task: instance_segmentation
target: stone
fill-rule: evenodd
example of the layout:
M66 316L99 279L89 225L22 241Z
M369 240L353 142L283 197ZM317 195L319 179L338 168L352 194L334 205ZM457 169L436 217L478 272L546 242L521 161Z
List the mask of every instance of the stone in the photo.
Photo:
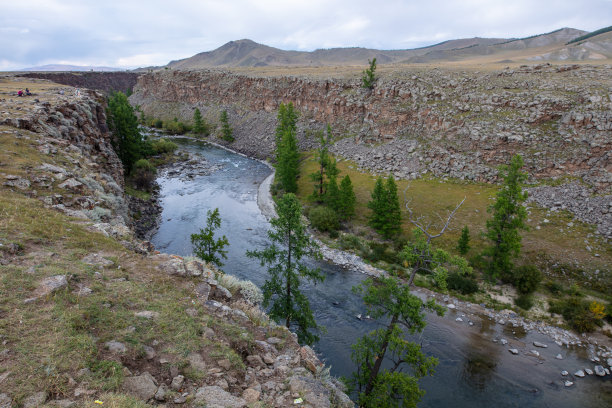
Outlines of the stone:
M200 261L196 260L191 260L184 263L184 267L186 271L189 276L200 276L203 274L204 270L204 266Z
M0 408L11 408L12 406L12 399L6 394L2 393L1 395L0 393Z
M114 340L110 341L109 341L104 344L106 348L107 349L112 353L118 354L122 354L126 352L128 350L127 349L126 345L120 342Z
M219 366L227 371L229 371L231 367L231 362L227 359L221 359L223 360L219 360L217 363Z
M76 401L74 401L67 399L63 399L61 400L55 400L47 402L47 406L49 407L56 408L67 408L76 407Z
M204 282L202 282L197 285L195 290L196 294L201 301L207 301L211 291L211 286Z
M606 375L606 373L603 366L599 365L596 365L594 368L595 374L602 377Z
M509 352L515 355L519 355L517 354L519 353L517 349L509 349Z
M137 397L142 400L147 401L155 396L158 389L155 383L155 380L151 374L145 371L142 375L136 376L128 377L124 379L123 387L125 391Z
M313 406L319 408L331 408L330 397L331 392L315 379L299 376L292 376L289 381L289 388L291 393L303 396L303 399Z
M186 276L187 273L185 269L183 260L175 257L171 257L171 258L164 262L159 264L158 268L169 275L178 276Z
M560 354L557 354L555 358L559 360L562 360L563 358L564 357Z
M171 383L170 388L175 391L179 391L182 387L185 379L183 375L179 375L173 378Z
M508 341L505 339L501 339L500 342L503 346L504 345L508 344Z
M258 401L260 397L261 393L261 392L252 388L248 388L243 391L242 396L242 397L246 402L248 404L254 403Z
M536 357L539 357L540 355L540 353L538 351L534 350L530 350L530 354Z
M301 359L302 365L313 373L317 373L317 368L323 366L323 365L318 358L313 350L308 346L304 346L299 349L299 354Z
M44 404L47 398L47 396L46 392L39 392L29 396L24 400L22 404L23 408L36 408Z
M229 290L222 286L218 285L216 287L214 291L214 297L221 300L225 302L229 302L231 300L232 296L232 295Z
M447 304L447 308L450 309L456 309L456 306L454 304L450 303L451 304Z
M139 317L147 319L152 319L157 318L159 317L159 313L154 311L143 311L139 312L136 312L134 316Z
M585 368L584 370L587 375L593 375L594 372L592 372L594 371L588 368Z
M205 386L197 389L194 400L195 405L205 403L207 408L242 408L246 407L247 403L245 399L234 396L221 388L217 386Z
M262 359L261 356L257 355L250 355L246 357L246 359L248 363L251 367L265 367L265 364Z
M534 341L533 344L536 347L542 348L546 348L548 347L547 345L540 342Z
M574 376L582 378L583 376L584 378L586 374L585 373L583 370L578 370L578 371L574 373Z
M81 261L86 264L99 266L106 267L114 265L114 262L102 256L101 254L97 253L93 253L85 256Z
M463 319L460 317L458 317L454 320L458 322L463 322Z
M568 371L565 370L564 369L561 373L562 376L565 376L569 375Z
M57 186L60 188L65 189L69 189L75 191L79 191L83 190L84 185L80 182L73 178L70 178Z
M161 385L157 390L154 396L155 400L160 401L160 402L165 401L167 392L168 392L168 388L166 384L161 384Z
M198 353L193 352L193 353L188 354L187 359L192 367L193 368L200 371L206 371L206 364L201 355Z
M565 387L571 387L574 383L572 381L566 380L564 383Z
M42 280L37 289L33 293L31 298L25 300L24 303L29 303L46 296L62 288L66 287L68 283L66 275L57 275L49 277Z
M154 349L151 347L146 345L142 347L145 353L145 357L147 360L151 360L155 358L156 357L156 353Z

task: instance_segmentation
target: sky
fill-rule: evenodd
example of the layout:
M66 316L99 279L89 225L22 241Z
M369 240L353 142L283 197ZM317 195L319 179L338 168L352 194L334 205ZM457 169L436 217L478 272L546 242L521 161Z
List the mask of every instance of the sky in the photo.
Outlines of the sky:
M490 37L501 38L522 37L549 32L564 27L593 31L612 24L612 0L303 0L151 0L143 1L121 0L0 0L0 70L12 70L48 64L65 64L130 68L166 64L172 60L186 58L200 52L212 50L230 41L247 38L263 44L287 50L311 51L319 48L348 47L354 46L381 49L406 49L429 45L451 39L474 37Z

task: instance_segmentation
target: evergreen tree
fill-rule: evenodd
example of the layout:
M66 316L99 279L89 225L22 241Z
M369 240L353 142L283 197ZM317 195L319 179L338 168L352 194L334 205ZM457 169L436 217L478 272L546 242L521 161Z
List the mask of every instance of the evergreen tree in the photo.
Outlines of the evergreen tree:
M386 185L387 215L387 221L385 226L382 231L383 236L388 239L399 234L401 231L401 210L398 193L397 186L392 175L388 179Z
M459 237L457 248L461 255L463 255L467 254L470 248L469 241L470 241L469 230L467 226L464 226L462 230L460 238Z
M371 317L383 321L384 327L373 331L361 338L352 347L352 360L358 367L352 378L352 382L358 392L358 403L360 407L367 408L390 407L415 407L425 392L418 387L418 379L428 375L432 375L438 362L435 357L427 357L422 353L420 345L406 340L404 331L413 334L422 332L426 324L423 309L434 311L441 316L445 310L431 299L425 303L410 292L409 286L404 285L397 277L383 277L377 279L369 278L353 290L362 295ZM385 359L390 363L383 369L382 364Z
M198 257L207 262L213 263L220 267L223 265L220 258L227 259L225 247L230 243L225 235L215 241L214 234L216 229L220 228L221 222L218 208L215 208L213 211L207 210L207 218L206 227L197 234L191 234L191 241L194 248L194 252Z
M384 183L382 177L378 177L371 195L371 199L367 206L372 212L369 218L369 224L375 231L382 231L386 222L386 218L385 214L386 210L386 193Z
M200 110L196 108L193 115L193 123L194 121L193 132L196 134L208 134L208 130L203 120Z
M373 60L368 60L369 66L369 68L363 71L362 74L362 85L364 88L373 89L376 80L375 76L376 64L376 58L371 59Z
M527 178L526 173L522 172L523 161L520 155L516 155L512 158L510 166L500 166L500 174L503 179L503 184L496 196L496 202L487 210L493 214L492 219L488 220L486 237L492 242L492 246L487 249L485 253L490 256L490 260L487 271L492 279L501 276L511 277L513 267L512 258L519 254L521 246L521 237L519 233L519 229L526 229L525 221L526 211L522 204L527 199L527 193L522 191L522 184Z
M380 176L377 180L368 206L372 211L370 218L369 225L382 235L386 239L393 237L401 232L401 212L396 183L391 175L385 184Z
M312 197L318 201L322 201L324 197L326 189L326 176L329 177L331 172L332 175L337 175L337 169L335 161L329 155L328 149L331 144L332 134L330 125L328 123L326 135L321 132L318 132L319 144L316 154L319 165L319 169L311 174L310 175L311 180L315 182L314 189Z
M277 162L279 158L279 153L281 148L282 142L284 135L287 131L291 131L295 136L297 133L297 123L298 115L294 108L292 101L287 104L280 103L277 118L277 127L275 131L276 153Z
M113 135L112 144L124 167L126 174L130 172L135 162L144 156L146 149L146 144L138 128L138 120L134 113L134 110L128 101L126 95L121 92L117 92L112 94L108 101L107 118L107 123Z
M327 206L332 209L337 215L342 205L341 200L341 194L335 176L329 178L328 184L327 191L325 195L325 202Z
M320 259L318 247L310 238L302 221L301 207L298 200L294 194L288 193L280 198L277 205L278 218L271 220L272 230L268 231L268 236L273 245L261 251L247 251L247 256L259 259L262 266L269 265L268 270L270 276L263 286L264 306L272 305L269 314L274 320L285 319L285 326L290 329L292 322L297 325L298 340L303 343L310 344L318 340L317 336L308 330L317 326L307 298L299 291L300 278L305 278L314 283L323 281L324 277L318 269L311 269L301 262L303 257L308 256Z
M354 216L355 212L356 198L355 194L353 190L352 183L350 178L347 174L342 180L340 186L340 207L338 211L339 218L344 221L348 220Z
M220 115L221 128L222 136L223 139L229 142L234 142L233 131L228 121L228 115L226 110L223 110Z
M282 190L289 193L293 193L297 192L297 178L299 174L299 155L296 138L293 132L289 130L286 130L282 138L279 154L276 166L276 178L279 183Z

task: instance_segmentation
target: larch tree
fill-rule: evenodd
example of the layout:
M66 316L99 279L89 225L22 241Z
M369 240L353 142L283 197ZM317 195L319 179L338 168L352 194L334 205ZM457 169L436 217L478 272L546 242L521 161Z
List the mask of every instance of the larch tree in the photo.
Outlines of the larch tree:
M318 268L308 268L302 259L307 256L317 259L321 257L316 243L311 240L302 221L301 207L297 198L293 193L287 193L278 200L277 209L278 218L271 219L272 230L268 231L268 236L272 244L265 250L247 251L247 256L259 259L262 266L268 265L269 279L263 284L264 304L265 308L271 305L269 313L270 317L276 320L284 319L287 329L295 323L298 340L302 343L311 344L318 340L318 336L309 330L318 327L316 323L307 298L299 289L301 279L306 279L314 283L323 281L324 277Z
M350 219L354 216L355 212L356 198L355 194L353 190L352 183L350 178L347 174L342 180L340 184L340 207L338 211L339 219L345 221Z
M410 288L399 279L391 276L376 278L369 278L353 289L356 293L361 294L371 317L380 321L383 327L372 331L361 338L353 345L351 357L357 368L350 380L358 392L358 403L360 407L367 408L392 407L415 407L425 392L419 388L418 379L434 373L434 369L438 362L436 358L425 356L419 344L406 340L405 335L422 332L426 324L424 310L434 311L441 316L445 310L431 299L425 303L418 297L410 293Z
M224 248L229 245L229 241L225 235L215 240L215 231L221 227L221 220L218 207L213 210L214 211L208 210L207 215L206 227L202 229L196 234L191 234L191 241L194 248L194 253L201 259L207 262L215 264L220 267L223 265L220 258L227 259L227 252Z
M487 221L487 229L486 236L492 244L484 253L490 257L487 272L492 279L501 276L511 277L513 269L512 258L519 254L521 247L521 237L519 231L527 228L525 222L527 212L522 203L527 199L527 192L522 191L522 186L528 175L521 171L523 164L521 155L516 155L511 159L510 166L500 166L500 175L503 180L502 186L496 195L496 202L487 209L492 213L492 218Z

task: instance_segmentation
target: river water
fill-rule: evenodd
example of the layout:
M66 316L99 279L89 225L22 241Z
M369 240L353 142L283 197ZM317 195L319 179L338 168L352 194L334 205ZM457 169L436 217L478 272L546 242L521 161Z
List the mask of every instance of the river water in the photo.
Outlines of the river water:
M558 346L549 338L538 333L527 333L483 319L476 320L473 326L455 320L462 313L450 309L443 318L428 314L426 330L412 339L422 345L424 352L440 359L435 375L421 380L420 385L426 393L419 407L612 407L612 377L570 378L577 369L594 368L583 348L570 349ZM219 208L223 224L217 234L225 234L231 242L223 271L262 286L266 278L266 269L244 255L246 251L266 247L269 224L257 207L257 187L271 172L265 164L204 143L178 139L182 149L201 156L220 168L211 174L189 178L161 174L158 180L163 211L161 225L151 240L158 250L183 256L192 255L190 236L205 225L207 209ZM318 266L325 272L326 280L316 285L304 284L303 288L309 299L317 322L327 328L314 348L336 376L349 376L353 369L350 359L350 346L365 333L377 327L374 321L356 319L357 314L366 314L360 298L349 290L365 278L362 274L343 269L329 263L319 262ZM547 349L539 348L540 358L525 355L525 351L531 350L533 340L548 344ZM516 357L507 351L512 347L522 351ZM510 343L505 346L492 340L506 338ZM575 384L568 388L562 383L569 378ZM570 371L570 377L561 377L562 370ZM554 359L560 353L564 360Z

